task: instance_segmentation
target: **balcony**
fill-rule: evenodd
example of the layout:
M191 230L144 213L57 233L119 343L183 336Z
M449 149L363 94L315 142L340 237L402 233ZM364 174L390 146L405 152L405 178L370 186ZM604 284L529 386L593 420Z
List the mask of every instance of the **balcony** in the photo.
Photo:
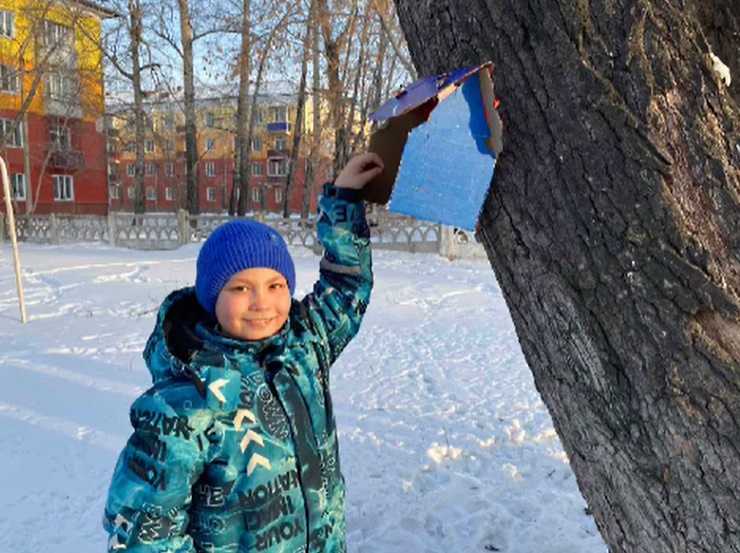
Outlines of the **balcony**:
M84 168L84 156L82 152L69 150L59 150L51 153L49 161L49 165L51 168L71 170L76 170Z
M287 122L275 122L267 124L267 131L271 133L287 133L291 132L292 127L291 123Z
M82 106L79 100L71 97L67 98L60 98L45 94L44 103L44 111L45 115L49 116L76 119L82 119Z

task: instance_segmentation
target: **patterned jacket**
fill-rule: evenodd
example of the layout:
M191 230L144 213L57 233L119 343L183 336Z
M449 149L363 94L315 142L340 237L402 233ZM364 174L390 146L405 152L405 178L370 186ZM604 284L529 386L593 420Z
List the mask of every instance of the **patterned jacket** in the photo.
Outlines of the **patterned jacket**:
M105 510L104 525L110 536L109 551L124 550L128 553L160 553L345 552L345 484L340 472L336 429L329 387L329 367L358 330L370 296L372 278L369 234L362 203L323 195L317 229L325 252L320 264L320 280L302 301L293 300L287 323L278 334L260 342L235 341L219 334L196 300L193 287L175 291L162 303L155 328L143 353L152 375L154 385L132 404L130 418L134 431L116 465Z

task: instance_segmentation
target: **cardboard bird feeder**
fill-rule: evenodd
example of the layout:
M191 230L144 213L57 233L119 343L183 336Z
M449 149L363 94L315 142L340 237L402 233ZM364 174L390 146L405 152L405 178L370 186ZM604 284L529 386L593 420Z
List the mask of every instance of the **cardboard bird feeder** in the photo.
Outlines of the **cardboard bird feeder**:
M492 77L492 62L482 65L419 79L398 94L369 116L378 126L371 136L369 150L378 154L384 160L385 172L364 188L364 196L367 201L387 206L390 211L473 231L492 180L496 158L502 150L502 125L496 109Z

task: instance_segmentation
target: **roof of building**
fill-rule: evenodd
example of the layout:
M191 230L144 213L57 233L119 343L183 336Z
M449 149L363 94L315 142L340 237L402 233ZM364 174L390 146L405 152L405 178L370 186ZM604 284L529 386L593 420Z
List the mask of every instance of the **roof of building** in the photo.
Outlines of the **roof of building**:
M105 0L100 0L100 2L95 2L88 0L68 0L69 2L77 4L89 10L102 19L117 18L122 17L122 14L115 10L102 5L108 2Z
M161 95L151 96L144 100L144 110L149 113L162 113L182 111L183 98L181 93L176 94L162 93ZM196 110L201 111L207 109L229 108L236 110L238 98L232 94L222 96L216 96L196 98ZM297 94L277 93L266 93L257 95L257 105L265 107L279 107L296 105L297 99ZM118 101L109 104L107 111L111 114L124 113L133 109L133 104L129 101ZM253 97L250 93L249 102L251 104Z

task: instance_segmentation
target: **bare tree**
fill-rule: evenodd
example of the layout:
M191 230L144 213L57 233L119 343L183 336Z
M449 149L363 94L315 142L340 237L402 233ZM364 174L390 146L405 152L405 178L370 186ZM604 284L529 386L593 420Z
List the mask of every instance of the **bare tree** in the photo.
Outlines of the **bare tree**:
M522 349L600 530L611 552L667 553L740 552L740 512L738 506L740 392L736 386L740 355L740 192L739 111L725 84L712 72L711 45L703 31L698 6L737 24L740 5L736 2L659 2L654 0L526 3L509 0L487 0L479 2L396 0L416 68L427 75L492 59L507 139L477 230L513 316Z
M116 75L123 78L130 87L124 86L125 90L133 95L133 110L135 161L135 196L134 211L138 214L145 212L144 169L144 145L147 123L144 106L145 94L143 85L146 74L158 69L160 65L154 59L149 41L145 37L144 17L147 6L144 0L127 0L117 7L125 16L103 36L103 56L115 70ZM148 60L142 64L142 59Z
M240 31L241 47L238 59L239 91L237 105L236 153L237 152L235 177L229 213L233 215L234 199L238 198L238 212L242 217L246 212L249 190L249 179L251 140L252 131L256 114L256 105L252 105L251 114L248 107L249 97L249 83L251 71L251 53L252 47L251 32L251 0L243 0Z
M230 31L226 16L221 9L220 3L203 0L191 4L189 0L177 0L176 11L170 3L160 3L157 10L157 20L153 32L168 48L176 53L181 69L183 88L182 107L185 119L186 208L190 214L200 213L198 133L196 101L196 75L194 61L195 44L215 35L222 35Z
M316 0L311 0L308 17L306 18L304 35L302 43L301 64L301 69L296 106L296 112L290 158L283 199L283 217L288 218L291 212L292 198L302 143L307 86L308 63L311 56L311 33L316 10ZM309 186L304 178L304 187Z

